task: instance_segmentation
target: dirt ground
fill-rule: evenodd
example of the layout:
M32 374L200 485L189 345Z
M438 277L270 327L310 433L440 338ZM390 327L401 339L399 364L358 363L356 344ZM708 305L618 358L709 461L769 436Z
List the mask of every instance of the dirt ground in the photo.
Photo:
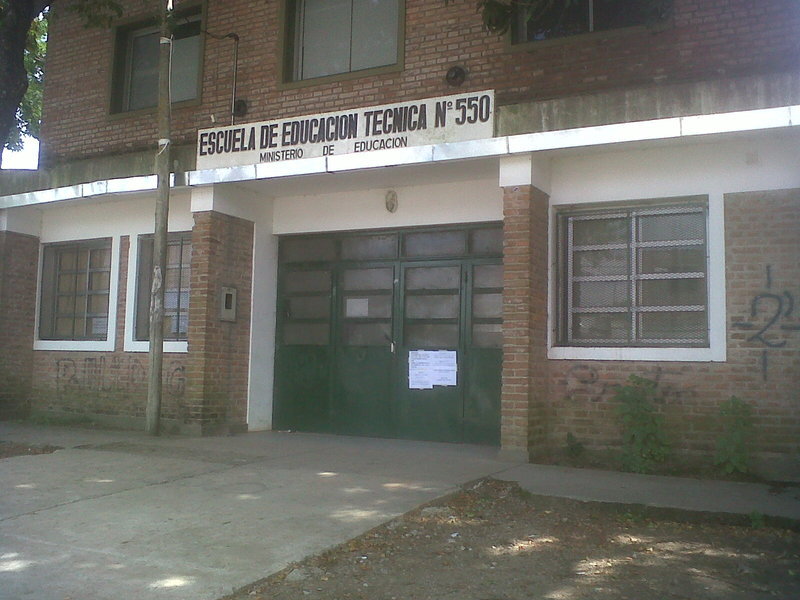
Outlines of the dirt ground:
M763 517L755 513L734 526L712 516L531 496L512 483L487 479L439 502L414 511L323 554L309 558L221 600L359 599L380 600L512 600L520 599L585 600L717 599L721 600L800 599L800 532L764 526Z
M0 459L23 455L48 454L60 449L60 447L46 445L40 446L10 442L0 440Z
M530 495L513 483L484 479L449 497L413 511L321 555L310 557L220 600L457 600L763 600L800 598L800 523L784 523L792 528L769 527L759 513L742 518L575 501ZM54 452L58 447L0 442L0 458Z

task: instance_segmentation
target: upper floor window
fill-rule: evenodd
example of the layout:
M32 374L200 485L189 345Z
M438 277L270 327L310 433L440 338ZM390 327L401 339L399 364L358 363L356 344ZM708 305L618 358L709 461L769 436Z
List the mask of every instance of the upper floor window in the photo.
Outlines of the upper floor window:
M513 5L511 33L512 43L521 43L552 39L593 32L629 27L646 23L648 18L648 2L640 0L557 0L550 2L543 0L520 0Z
M707 347L709 342L708 311L706 206L690 205L662 208L635 208L560 215L558 232L559 252L559 305L558 344L564 346Z
M109 301L111 274L111 238L97 239L44 246L43 256L39 329L39 337L43 340L106 340L108 333Z
M399 31L400 17L403 0L287 0L287 72L292 73L287 79L297 81L393 65L399 62Z
M117 35L117 48L112 90L112 112L122 112L154 107L158 102L159 27L155 25L119 28ZM171 77L171 95L173 103L199 98L200 68L202 55L201 34L201 19L199 8L195 8L188 14L179 15L173 33Z

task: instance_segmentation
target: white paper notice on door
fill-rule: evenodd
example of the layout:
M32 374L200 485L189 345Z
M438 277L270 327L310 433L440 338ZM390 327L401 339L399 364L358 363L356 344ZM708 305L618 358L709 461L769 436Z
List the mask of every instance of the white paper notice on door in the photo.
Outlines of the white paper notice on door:
M409 352L408 367L409 389L431 389L435 386L457 386L457 352L446 350L411 350Z

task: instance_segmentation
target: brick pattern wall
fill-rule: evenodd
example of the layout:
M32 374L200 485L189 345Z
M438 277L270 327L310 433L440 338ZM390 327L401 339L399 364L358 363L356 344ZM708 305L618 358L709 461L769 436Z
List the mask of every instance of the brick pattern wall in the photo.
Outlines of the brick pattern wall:
M254 226L252 222L214 212L203 212L194 214L195 222L192 237L192 271L191 280L192 296L189 313L189 336L188 393L187 408L193 421L200 423L205 431L213 431L221 425L236 428L246 425L248 381ZM236 322L220 321L221 287L234 287L237 291Z
M127 236L122 236L120 246L119 278L115 346L114 352L34 351L33 370L35 374L31 398L31 409L37 413L54 412L92 418L124 419L119 424L125 424L127 419L144 419L147 399L147 380L148 358L146 352L124 352L125 313L127 300L127 278L130 241ZM163 395L161 416L179 426L190 422L191 416L186 404L186 355L181 353L166 353L164 357Z
M21 415L27 411L32 375L33 342L37 284L36 280L39 251L39 238L8 231L0 231L0 418Z
M503 319L504 353L501 398L501 449L508 454L537 454L546 442L546 410L548 389L547 334L547 238L548 196L532 186L504 187L504 256Z
M567 433L571 433L581 442L595 449L619 445L619 431L612 398L616 386L633 374L657 380L661 399L658 408L665 418L671 439L676 451L706 455L712 454L719 429L718 411L720 403L735 395L753 405L757 432L753 439L755 450L765 456L774 453L796 457L800 447L800 311L800 190L729 194L725 197L727 306L727 359L726 363L578 361L550 360L550 446L555 449L564 447Z
M796 58L800 49L800 10L794 0L727 0L723 1L675 0L674 21L659 31L641 28L546 43L527 51L508 52L504 40L484 32L473 0L450 1L406 0L404 69L400 72L307 86L296 89L282 89L278 82L280 1L208 0L206 28L217 35L235 31L240 37L238 80L238 95L249 103L247 122L448 94L455 90L443 81L447 69L454 64L464 65L470 74L461 90L497 89L498 104L563 97L635 86L714 79L760 73L797 71ZM114 33L105 29L84 29L78 17L56 6L51 24L45 95L42 164L50 165L78 159L154 148L157 137L154 111L108 115ZM173 143L194 144L197 129L211 126L211 114L224 124L228 119L233 63L231 41L206 37L201 104L173 110ZM126 1L124 23L152 14L154 3L143 0Z

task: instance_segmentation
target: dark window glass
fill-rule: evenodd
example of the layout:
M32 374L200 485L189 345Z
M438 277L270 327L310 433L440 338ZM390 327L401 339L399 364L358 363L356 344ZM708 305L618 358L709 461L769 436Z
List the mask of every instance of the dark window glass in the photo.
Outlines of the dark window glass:
M356 290L392 290L393 286L394 270L390 267L384 268L350 269L344 271L343 282L344 289L349 291Z
M416 267L407 269L405 276L405 286L407 290L429 290L452 289L458 289L460 286L461 271L459 266L449 266L445 267Z
M362 260L389 259L397 257L397 234L357 236L351 238L347 238L342 241L342 258L345 260Z
M401 0L289 0L287 12L290 18L287 64L290 68L292 80L303 80L390 65L398 63L398 23Z
M639 0L557 0L553 2L535 1L516 3L513 8L511 33L512 43L520 43L552 39L593 32L629 27L646 23L648 18L648 3Z
M502 228L494 228L490 229L479 229L470 231L470 248L471 254L482 256L486 255L495 256L502 256L503 252L503 237Z
M45 246L43 251L42 290L40 313L40 338L51 340L107 340L111 262L111 239L103 239Z
M114 77L113 102L115 111L130 111L157 106L159 47L159 29L156 25L118 28L117 53ZM195 99L199 97L200 68L202 61L201 27L200 7L178 16L173 32L171 75L171 96L173 103Z
M163 333L165 341L181 341L187 339L188 328L191 266L191 232L169 233L167 247L167 260L164 281L164 324ZM153 264L153 237L149 235L139 237L139 248L137 290L137 302L135 320L135 339L142 341L149 340L149 311L151 295Z
M331 288L331 275L330 271L324 270L312 270L308 271L297 271L287 272L284 277L285 291L291 293L314 292L329 292Z
M462 256L466 254L466 231L444 231L442 232L431 232L411 233L405 234L404 245L404 254L408 257Z
M336 260L336 244L334 239L330 238L312 238L288 238L282 241L281 247L282 255L282 261L286 263L297 262L324 262Z

